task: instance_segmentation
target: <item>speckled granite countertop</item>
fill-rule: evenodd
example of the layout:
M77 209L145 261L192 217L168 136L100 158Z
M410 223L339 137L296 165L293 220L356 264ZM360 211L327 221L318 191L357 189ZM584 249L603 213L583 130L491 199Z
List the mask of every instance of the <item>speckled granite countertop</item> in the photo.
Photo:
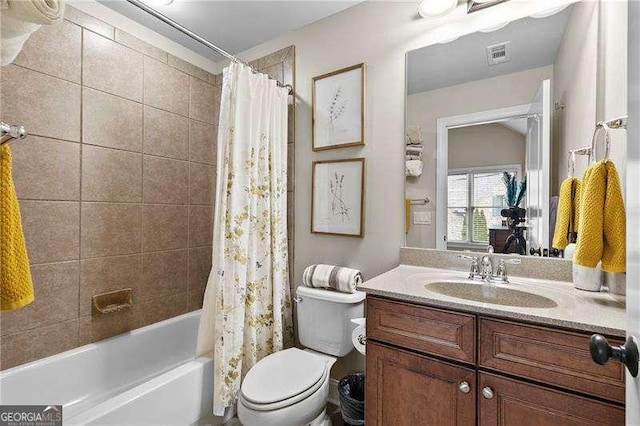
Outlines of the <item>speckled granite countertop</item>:
M625 336L625 296L618 296L603 292L597 293L577 290L568 282L541 280L526 278L512 277L509 285L496 285L539 295L553 300L557 306L536 308L509 306L463 299L445 295L425 288L427 283L452 281L457 282L469 281L465 272L403 265L367 281L360 285L359 289L369 294L426 305L519 320L540 324L623 337ZM491 286L497 284L481 284Z

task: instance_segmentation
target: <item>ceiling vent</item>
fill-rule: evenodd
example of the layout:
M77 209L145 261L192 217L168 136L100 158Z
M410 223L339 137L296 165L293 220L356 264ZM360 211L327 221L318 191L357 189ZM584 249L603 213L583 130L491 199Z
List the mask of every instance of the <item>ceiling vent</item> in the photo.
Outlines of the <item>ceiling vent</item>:
M499 44L493 45L486 48L487 53L487 57L489 66L495 65L508 62L511 60L511 55L510 42L504 42Z

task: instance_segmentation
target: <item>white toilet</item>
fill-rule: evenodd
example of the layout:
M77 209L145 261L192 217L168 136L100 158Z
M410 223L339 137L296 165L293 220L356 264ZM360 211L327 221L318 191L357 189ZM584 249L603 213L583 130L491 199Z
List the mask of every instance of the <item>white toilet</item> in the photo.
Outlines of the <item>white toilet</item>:
M331 422L325 411L329 393L330 370L337 357L344 357L354 348L351 337L354 326L350 319L363 317L365 293L361 292L350 294L299 286L297 290L297 330L300 343L308 349L303 350L292 348L272 354L259 361L247 374L242 384L238 402L238 417L243 426L330 426Z

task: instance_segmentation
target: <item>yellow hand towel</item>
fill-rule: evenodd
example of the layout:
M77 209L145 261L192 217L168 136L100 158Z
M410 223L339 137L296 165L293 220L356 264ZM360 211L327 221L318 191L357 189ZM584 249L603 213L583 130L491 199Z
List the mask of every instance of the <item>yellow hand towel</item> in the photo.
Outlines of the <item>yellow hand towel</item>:
M574 181L573 192L574 196L573 201L573 221L572 230L573 234L570 243L576 243L576 235L578 231L579 227L580 213L580 209L582 193L582 183L579 179L575 178Z
M557 215L552 246L557 249L564 250L566 246L574 241L574 236L577 231L579 196L580 181L572 176L563 181L560 187L560 192L557 211Z
M626 272L626 213L619 176L616 167L612 161L606 160L607 176L606 193L604 211L604 244L602 262L602 269L607 272Z
M25 306L34 300L34 292L24 237L22 230L20 211L11 173L11 154L8 145L0 145L0 152L0 293L0 310L12 310Z
M626 272L626 215L619 177L614 164L609 160L603 160L590 166L585 172L582 183L577 246L574 255L574 262L579 265L593 268L601 261L603 270L609 272Z
M572 192L573 178L569 177L562 182L560 188L554 234L552 243L552 247L557 249L562 250L569 244L568 238L571 219Z

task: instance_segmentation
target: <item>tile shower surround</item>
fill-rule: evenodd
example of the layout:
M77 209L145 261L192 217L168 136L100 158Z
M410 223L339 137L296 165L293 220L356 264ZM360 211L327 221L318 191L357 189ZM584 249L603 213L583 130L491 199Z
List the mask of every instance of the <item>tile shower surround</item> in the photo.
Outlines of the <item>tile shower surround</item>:
M4 369L93 342L200 308L210 266L216 154L215 144L222 79L70 6L61 25L45 27L33 34L13 64L2 68L2 120L25 125L30 137L12 144L14 177L19 198L37 300L23 309L0 314L0 368ZM91 295L127 287L134 288L134 308L101 317L91 317ZM280 57L280 70L285 70L285 56L274 56L266 68L278 65L272 60ZM293 51L288 64L292 81Z

